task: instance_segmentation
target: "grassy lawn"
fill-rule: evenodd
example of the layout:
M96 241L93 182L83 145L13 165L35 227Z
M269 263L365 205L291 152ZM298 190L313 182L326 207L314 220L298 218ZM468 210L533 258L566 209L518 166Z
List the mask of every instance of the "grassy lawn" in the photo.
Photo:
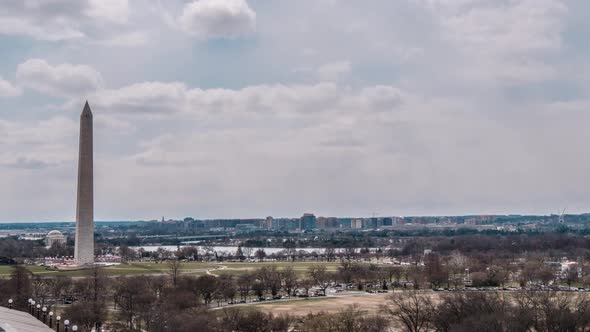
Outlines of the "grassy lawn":
M256 262L250 263L230 262L226 263L224 262L219 264L220 265L226 267L222 269L212 270L211 273L215 275L222 275L224 274L236 276L248 272L250 272L262 267L275 267L279 270L282 270L288 267L292 267L295 273L299 276L305 275L311 266L315 266L322 265L326 266L328 271L336 271L340 264L331 262L330 263L320 262Z
M104 268L105 273L109 276L160 274L167 273L169 269L166 264L144 263L133 263L129 264L123 264ZM73 277L84 276L88 274L88 270L79 270L59 271L39 266L26 266L26 268L36 275L53 276L69 276ZM211 268L214 264L202 263L187 263L182 265L181 270L182 274L200 275L205 274L207 268ZM8 278L13 268L9 266L0 266L0 277Z
M0 266L0 277L9 276L13 269L11 266ZM27 266L27 269L34 273L37 273L46 271L47 270L43 267L37 266Z
M340 264L339 262L252 262L248 263L242 262L223 262L219 263L205 262L183 262L180 268L181 274L194 275L204 275L209 268L212 274L219 275L224 274L239 275L259 268L265 266L269 267L273 266L281 270L287 267L292 267L298 275L304 275L311 266L325 265L329 271L336 271ZM164 274L168 273L169 267L167 263L143 262L133 262L131 263L111 266L104 268L105 273L110 276ZM53 276L59 275L77 277L87 275L88 270L81 270L59 271L39 266L31 266L26 266L26 268L36 275ZM13 268L9 266L0 266L0 278L8 278Z
M341 264L338 262L286 262L283 261L279 262L252 262L248 263L238 262L223 262L218 264L226 266L229 268L251 268L253 269L265 266L274 266L278 268L284 268L290 266L296 269L300 268L306 269L312 266L324 265L329 269L331 268L336 269Z

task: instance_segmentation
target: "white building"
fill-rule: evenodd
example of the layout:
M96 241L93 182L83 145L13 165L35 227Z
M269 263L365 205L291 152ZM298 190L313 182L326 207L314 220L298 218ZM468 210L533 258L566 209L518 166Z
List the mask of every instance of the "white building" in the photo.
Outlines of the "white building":
M54 230L48 233L45 239L46 245L49 247L53 246L53 244L58 243L64 245L66 242L66 238L60 231Z
M363 227L363 220L361 219L353 219L351 222L351 228L356 229L362 229Z

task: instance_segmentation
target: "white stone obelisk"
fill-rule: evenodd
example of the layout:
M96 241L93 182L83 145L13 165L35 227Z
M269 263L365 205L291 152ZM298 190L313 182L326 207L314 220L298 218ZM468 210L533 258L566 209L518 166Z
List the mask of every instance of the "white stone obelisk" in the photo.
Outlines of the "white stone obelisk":
M93 202L93 124L92 113L87 101L80 118L79 158L78 167L77 201L76 216L75 260L78 265L89 265L94 263L94 225Z

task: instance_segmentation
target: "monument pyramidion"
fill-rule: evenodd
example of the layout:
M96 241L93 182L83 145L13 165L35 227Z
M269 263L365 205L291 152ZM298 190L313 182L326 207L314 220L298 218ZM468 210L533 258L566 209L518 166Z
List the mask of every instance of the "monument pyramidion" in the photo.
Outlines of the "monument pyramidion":
M80 117L79 157L78 166L77 200L76 215L75 257L75 261L77 265L94 265L94 215L93 192L93 114L87 101Z

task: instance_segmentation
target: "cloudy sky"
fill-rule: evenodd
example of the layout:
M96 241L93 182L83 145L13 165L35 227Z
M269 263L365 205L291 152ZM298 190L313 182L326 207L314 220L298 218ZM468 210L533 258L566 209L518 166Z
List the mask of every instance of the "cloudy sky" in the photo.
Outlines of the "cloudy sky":
M590 212L590 112L590 22L587 18L590 6L587 0L297 0L0 0L0 221L72 220L75 212L78 118L85 99L89 100L95 119L95 212L97 220L237 217L298 216L305 212L334 216L524 213L550 214L566 207L569 212Z

